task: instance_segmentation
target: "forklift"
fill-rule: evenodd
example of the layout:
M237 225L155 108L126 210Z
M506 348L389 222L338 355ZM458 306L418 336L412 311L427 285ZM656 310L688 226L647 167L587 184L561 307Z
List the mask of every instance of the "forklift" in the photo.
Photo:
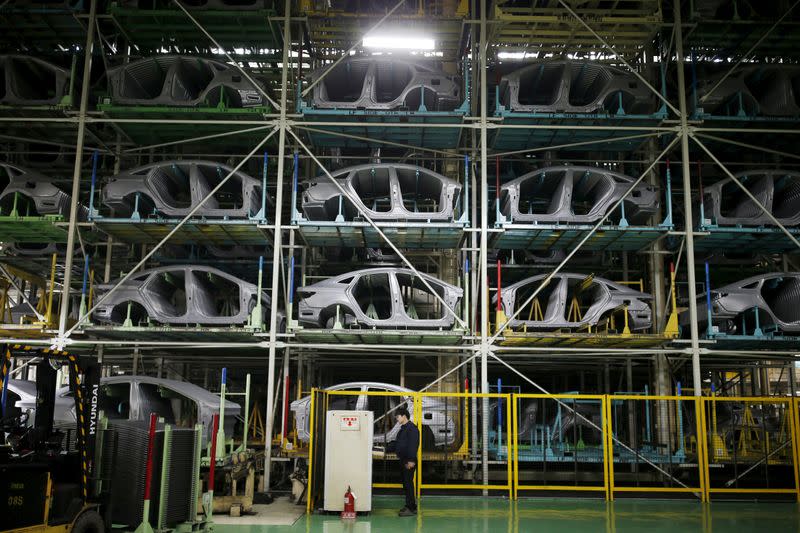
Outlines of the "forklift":
M109 484L100 477L101 470L108 474L113 470L113 465L104 464L103 457L95 451L103 446L99 423L99 391L100 367L94 358L76 356L67 352L16 345L0 345L0 383L2 387L2 415L0 425L0 531L19 533L103 533L110 530L110 494L106 491ZM29 364L36 368L36 412L29 414L7 402L7 391L11 358L15 353L32 358ZM56 401L57 369L68 366L70 392L75 402L76 428L55 428L53 424ZM108 438L106 444L117 446L114 438Z

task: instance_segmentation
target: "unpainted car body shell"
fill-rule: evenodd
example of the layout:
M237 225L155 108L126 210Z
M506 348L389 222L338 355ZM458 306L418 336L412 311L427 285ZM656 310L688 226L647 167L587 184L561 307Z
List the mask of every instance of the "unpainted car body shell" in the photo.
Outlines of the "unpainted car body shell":
M347 109L392 110L404 108L413 111L418 111L422 99L428 111L451 111L460 105L462 100L460 84L455 76L448 75L422 63L390 58L357 57L346 59L334 67L313 89L309 105L318 109ZM314 84L328 69L328 65L311 73L310 82Z
M330 174L355 202L355 207L335 184L325 175L303 182L302 209L307 219L318 221L333 221L340 213L345 220L351 220L365 213L374 221L425 221L454 222L457 207L455 203L460 196L461 186L458 182L430 170L412 165L395 163L384 163L352 166ZM404 201L410 195L415 206L418 199L435 202L436 211L415 211L407 208ZM367 205L364 196L375 195L379 189L381 197L389 198L390 204L379 210Z
M456 425L452 415L457 413L457 407L451 404L447 407L441 398L423 397L422 402L422 409L423 415L422 426L415 420L421 431L426 426L430 429L434 439L434 445L439 447L454 444L456 436ZM360 391L374 390L378 391L395 392L403 399L406 407L414 420L414 404L410 389L391 384L378 382L350 382L336 385L326 388L327 391L341 391L345 390ZM310 411L311 395L290 403L290 408L295 416L295 426L298 439L307 443L310 439ZM400 429L400 424L395 424L390 431L373 435L373 442L378 445L394 441ZM366 394L355 396L354 410L368 410L368 398ZM389 416L394 421L394 413L376 413L376 418L382 415Z
M800 225L800 172L780 169L764 169L740 172L734 175L781 224L788 226ZM703 194L704 217L711 219L712 224L723 226L755 226L774 225L774 223L760 207L742 192L740 187L731 179L727 178L705 188Z
M603 278L596 277L592 279L592 287L585 290L595 290L593 301L583 313L579 321L568 321L569 299L569 286L578 284L587 279L587 275L571 273L557 273L548 284L552 289L546 302L542 302L543 320L530 320L527 310L530 304L516 318L509 320L509 327L513 328L526 327L531 330L552 330L564 328L579 328L584 326L597 324L604 314L625 305L629 315L629 328L633 331L640 331L648 329L652 326L651 310L646 301L652 299L651 295L643 293ZM507 317L511 319L517 304L517 299L521 298L519 305L523 304L526 299L519 292L531 284L533 289L537 288L548 275L544 274L531 277L506 287L502 287L501 293L502 307ZM497 302L497 297L493 296L493 302Z
M196 385L187 382L137 375L138 376L125 375L101 378L100 387L126 383L131 385L128 403L128 420L148 420L152 406L145 405L144 398L139 388L139 384L149 384L159 386L178 393L193 401L197 408L197 421L203 425L204 445L208 442L213 415L219 413L220 400L218 396ZM55 397L54 426L64 429L75 426L75 403L68 386L57 389ZM22 398L16 402L15 407L29 414L28 425L32 426L35 420L36 402L36 383L32 381L18 380L9 380L9 390ZM232 438L237 417L241 415L241 405L226 399L224 428L227 436Z
M641 114L653 112L653 96L649 89L631 73L618 68L593 62L553 60L532 63L503 76L499 85L500 102L505 108L515 112L542 113L587 113L606 112L616 114L621 110L626 114Z
M636 181L629 176L603 168L583 166L562 165L542 168L526 174L501 186L500 207L501 213L513 222L550 223L589 223L599 221ZM659 190L652 185L640 183L625 198L625 215L628 222L643 222L656 213L659 205ZM535 202L545 207L538 207L535 211L521 209L520 202ZM591 208L575 213L575 203L579 200L591 203Z
M55 185L52 179L38 172L6 163L0 163L0 181L4 175L9 179L8 184L0 194L0 201L3 205L12 206L14 194L22 195L33 202L36 212L40 215L61 215L68 218L70 213L71 196ZM78 215L79 220L85 220L88 215L88 210L79 204ZM25 213L18 209L19 215L25 215ZM4 215L9 213L4 209Z
M71 76L70 71L37 58L23 55L12 54L10 55L0 55L0 79L5 83L0 88L0 105L58 105L68 94Z
M101 193L103 203L114 210L115 216L125 216L133 213L137 192L140 196L139 205L140 211L146 199L152 204L152 209L161 214L177 217L188 215L220 182L235 169L229 166L211 161L197 160L177 160L154 163L122 172L110 178ZM262 183L241 171L236 171L226 182L223 190L235 189L232 194L241 196L241 205L223 208L216 197L208 198L193 215L199 217L247 218L256 214L260 209L262 201ZM177 199L175 193L189 194L188 198Z
M749 116L757 115L783 117L795 117L800 115L800 67L789 65L744 65L730 73L727 68L716 73L701 77L698 83L697 94L698 105L705 113L717 115L737 115L743 113Z
M741 326L739 320L734 320L741 314L758 309L761 327L769 325L778 327L782 332L793 333L800 333L800 272L779 272L754 276L711 290L712 322L719 327L721 333L738 333ZM708 327L708 313L707 294L701 294L697 300L697 316L700 327ZM689 327L689 312L683 312L680 316L681 327ZM751 320L747 327L752 328L755 323Z
M93 315L94 320L104 323L114 323L114 308L132 302L141 305L145 310L149 319L164 324L204 324L209 325L232 324L246 324L259 296L263 305L263 313L268 317L270 302L269 296L264 292L259 295L257 286L212 267L197 265L158 267L144 271L131 277L98 306ZM201 277L210 275L235 286L239 289L237 313L225 316L214 315L208 310L215 305L209 294L203 288L197 276ZM177 276L183 276L186 299L186 308L182 314L176 315L174 307L164 296L156 292L154 285L161 276ZM97 286L97 300L118 283L113 282ZM281 312L279 322L282 322L283 316Z
M187 107L206 106L217 106L222 100L226 106L235 108L260 106L266 103L264 96L233 66L216 60L190 56L166 55L146 58L109 69L107 74L113 103L117 105L161 105Z
M459 301L463 294L462 289L448 284L426 274L416 275L411 269L385 267L367 269L351 272L299 288L297 292L299 300L298 309L300 324L308 327L325 328L328 322L335 314L338 306L342 322L348 324L356 324L367 327L386 328L417 328L421 329L442 328L451 328L455 322L454 315L445 311L442 317L437 319L416 319L409 316L404 307L397 275L423 278L436 290L451 309L457 310ZM384 319L378 319L366 316L353 293L362 276L387 274L390 285L391 296L391 317Z

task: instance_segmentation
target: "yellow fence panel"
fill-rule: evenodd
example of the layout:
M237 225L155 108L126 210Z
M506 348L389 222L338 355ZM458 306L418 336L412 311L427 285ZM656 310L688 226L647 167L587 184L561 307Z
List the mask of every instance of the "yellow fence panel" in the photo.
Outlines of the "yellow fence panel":
M511 498L513 489L513 463L512 444L510 440L512 424L512 398L510 394L450 393L426 393L420 393L422 448L420 472L420 489L422 493L430 493L456 490L479 491L503 491ZM486 413L488 482L484 483L482 467L483 463L483 442L484 412Z
M700 419L699 399L693 397L667 396L609 395L608 400L608 421L610 445L611 494L633 493L640 496L644 493L664 493L683 494L703 500L705 487L703 453L698 447L698 442L702 442L702 425Z
M622 395L575 395L388 392L384 390L328 391L314 389L306 419L308 429L309 511L319 502L324 475L325 421L328 410L369 410L374 413L373 482L374 489L400 489L400 472L396 456L390 451L398 430L394 415L399 407L407 407L421 434L416 483L418 495L456 491L479 494L484 491L502 492L515 499L521 494L593 494L610 499L627 495L669 494L706 501L754 494L779 499L800 499L800 399L773 397L705 397ZM488 466L488 482L482 474L484 461ZM482 456L485 441L489 455Z
M798 494L797 435L796 402L789 398L769 397L712 397L703 399L703 404L708 462L708 491L712 498L718 499L737 494L757 494L784 499L796 499Z
M605 497L608 487L608 478L606 469L607 447L604 429L605 396L572 395L515 394L513 432L515 452L515 497L521 492L532 493L538 492L551 494L577 491L587 493L595 492Z

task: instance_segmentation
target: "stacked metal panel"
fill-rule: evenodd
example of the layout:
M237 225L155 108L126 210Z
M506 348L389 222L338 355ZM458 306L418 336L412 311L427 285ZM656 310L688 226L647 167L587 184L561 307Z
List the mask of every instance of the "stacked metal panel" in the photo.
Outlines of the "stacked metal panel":
M151 525L157 524L160 508L164 505L164 525L168 526L192 519L190 512L193 495L193 462L195 455L195 434L192 429L173 428L167 468L167 490L162 498L160 492L164 451L164 424L158 424L153 449L153 466L151 488L151 504L149 520ZM114 470L111 480L112 522L135 528L142 522L148 440L148 423L139 421L114 421L111 426L118 434L119 443L117 450Z

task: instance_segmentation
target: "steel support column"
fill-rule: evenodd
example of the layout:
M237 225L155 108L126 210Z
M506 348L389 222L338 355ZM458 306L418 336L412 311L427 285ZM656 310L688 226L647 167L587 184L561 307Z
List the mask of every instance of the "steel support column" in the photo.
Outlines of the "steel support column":
M701 396L701 385L699 335L697 319L697 296L696 291L693 223L690 166L688 112L686 98L686 87L684 67L683 35L681 24L680 2L674 2L674 10L676 39L677 73L678 83L677 90L679 101L681 137L681 149L684 213L686 232L685 237L687 268L689 307L689 319L691 340L693 391L695 396Z
M487 51L486 16L487 6L485 2L481 5L479 54L480 82L480 162L481 170L479 176L480 181L481 215L480 248L480 278L478 284L480 288L480 339L481 393L489 393L488 377L489 325L488 314L490 305L488 282L488 244L487 240L488 230L488 207L489 203L488 188L488 144L487 136L488 128L487 120L488 108L487 85ZM482 398L482 426L481 433L482 451L481 455L482 485L489 485L488 459L489 403L487 398ZM488 490L483 490L484 495L488 494Z
M288 71L289 51L291 47L291 8L293 3L289 0L285 0L284 7L284 35L281 81L279 134L277 160L275 212L275 217L273 237L273 251L269 332L268 361L267 396L265 419L265 471L262 477L261 492L269 491L270 481L272 451L271 440L274 419L273 415L275 402L274 396L277 320L280 274L282 232L283 180L286 138L287 95L290 89L288 81Z
M90 90L92 55L93 51L95 24L97 12L97 0L90 0L90 7L86 43L84 51L84 65L78 121L76 149L73 172L68 233L65 261L65 268L58 328L58 335L59 339L63 338L66 330L66 323L70 305L70 289L72 274L73 258L77 228L78 208L78 199L80 192L80 181L82 169L82 159L86 129L88 102Z

